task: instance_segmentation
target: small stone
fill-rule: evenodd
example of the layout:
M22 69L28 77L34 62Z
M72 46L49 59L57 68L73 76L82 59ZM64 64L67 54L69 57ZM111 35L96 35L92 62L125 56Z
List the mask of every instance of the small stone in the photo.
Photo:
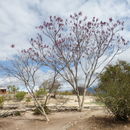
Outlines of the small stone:
M127 128L127 125L125 125L124 128Z

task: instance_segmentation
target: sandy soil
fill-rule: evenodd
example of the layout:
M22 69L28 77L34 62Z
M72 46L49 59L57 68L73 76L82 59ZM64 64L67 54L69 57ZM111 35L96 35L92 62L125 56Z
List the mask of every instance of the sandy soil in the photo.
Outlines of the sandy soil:
M36 116L32 115L32 112L28 112L23 115L19 117L12 117L4 118L0 118L0 130L130 130L130 122L125 123L121 122L114 121L110 116L109 118L104 110L105 109L95 109L91 110L87 110L83 112L62 112L52 113L50 116L49 114L50 122L48 122L48 123L43 120L41 120L41 116Z
M88 96L85 101L85 106L89 106L85 111L81 112L58 112L48 115L50 120L48 123L44 120L41 120L44 118L41 116L34 116L31 111L28 111L21 116L9 117L4 118L0 118L0 130L130 130L130 122L125 123L117 121L115 121L112 117L108 116L103 107L96 103L94 97ZM66 100L68 98L69 100L63 105L71 107L72 106L77 106L77 100L75 96L65 96ZM60 106L63 102L61 99L57 101L56 101L52 99L49 105L52 106L61 101L61 102ZM24 103L20 102L22 103L16 104L17 105L21 104L21 109L24 105ZM6 104L8 105L12 104L14 107L14 102Z
M49 114L50 122L48 122L48 123L43 120L40 119L43 117L39 116L36 116L32 115L32 112L27 112L26 114L21 117L12 117L4 118L0 118L0 130L65 130L69 127L71 126L71 122L74 122L80 120L81 117L85 115L83 114L86 112L66 112L52 113L50 116Z
M86 115L75 124L73 126L69 127L69 129L67 130L130 130L130 121L126 122L119 121L115 120L112 116L108 115L108 113L107 113L103 110L95 110L93 111L92 111L88 114Z

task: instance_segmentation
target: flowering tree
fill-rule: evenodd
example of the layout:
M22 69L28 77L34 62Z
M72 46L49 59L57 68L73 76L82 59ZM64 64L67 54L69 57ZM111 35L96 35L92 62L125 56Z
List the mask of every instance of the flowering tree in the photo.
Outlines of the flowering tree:
M62 19L61 17L54 16L50 16L49 20L43 22L43 24L37 27L40 31L35 39L32 38L30 42L32 47L27 50L22 50L26 53L30 54L33 60L40 62L56 72L67 82L71 85L75 92L77 96L79 106L79 110L83 110L84 100L84 96L85 98L87 88L93 84L97 78L97 76L94 76L96 71L99 70L98 73L102 72L105 65L109 64L113 58L124 50L124 46L128 44L127 43L124 38L120 34L120 32L123 31L124 22L118 20L114 22L112 18L105 22L98 19L94 17L90 20L85 16L84 17L80 11L78 14L70 15L70 17L66 19ZM81 82L81 80L84 88L84 93L82 97L79 96L78 88Z

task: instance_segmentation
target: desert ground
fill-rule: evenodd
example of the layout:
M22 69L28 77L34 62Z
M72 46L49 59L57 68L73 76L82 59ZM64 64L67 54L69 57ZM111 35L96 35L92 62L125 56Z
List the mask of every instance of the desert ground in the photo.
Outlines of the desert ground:
M50 120L51 121L47 122L40 116L33 115L33 112L29 108L33 103L28 104L28 108L27 108L24 101L20 102L11 102L11 101L4 104L6 109L9 105L15 106L19 106L19 110L23 111L21 115L22 116L9 116L4 118L0 118L0 130L130 130L130 122L125 123L114 120L114 118L108 114L104 106L103 105L96 102L94 97L92 96L87 96L85 100L85 108L83 112L72 111L68 108L72 108L77 106L77 101L75 96L64 96L64 97L56 99L51 99L48 105L51 108L53 108L53 112L52 113L48 115ZM58 105L56 109L55 107L55 111L53 105L54 106ZM5 109L0 111L8 111ZM23 110L27 109L26 110L26 111Z

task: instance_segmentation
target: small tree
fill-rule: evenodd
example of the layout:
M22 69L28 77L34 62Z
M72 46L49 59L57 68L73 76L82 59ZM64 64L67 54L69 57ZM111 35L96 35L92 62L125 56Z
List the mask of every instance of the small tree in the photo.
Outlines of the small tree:
M127 63L123 61L119 61L116 65L110 65L105 69L107 70L100 75L100 80L98 88L96 89L97 93L98 96L100 101L104 103L109 111L113 113L116 118L120 120L128 120L128 117L130 117L130 64Z
M54 96L56 96L58 89L60 89L61 84L56 78L54 82L53 79L54 78L50 78L50 79L43 82L40 87L45 89L47 91L52 94L53 92Z
M35 62L30 59L30 55L28 55L22 52L21 54L17 55L8 61L10 62L10 63L6 65L0 64L0 69L3 73L3 74L14 77L23 82L28 92L32 98L35 104L35 107L39 109L39 110L48 122L49 120L47 116L43 106L41 104L37 99L36 95L35 94L36 81L37 78L36 77L37 73L41 66L41 63Z
M19 88L14 85L10 85L8 86L7 87L7 88L10 94L11 93L15 94L19 89Z
M46 95L44 105L45 106L47 107L47 104L49 99L52 93L53 94L55 99L56 97L57 92L61 85L59 81L57 79L58 74L55 72L52 79L51 77L50 79L43 82L40 86L40 88L45 90L46 91Z

